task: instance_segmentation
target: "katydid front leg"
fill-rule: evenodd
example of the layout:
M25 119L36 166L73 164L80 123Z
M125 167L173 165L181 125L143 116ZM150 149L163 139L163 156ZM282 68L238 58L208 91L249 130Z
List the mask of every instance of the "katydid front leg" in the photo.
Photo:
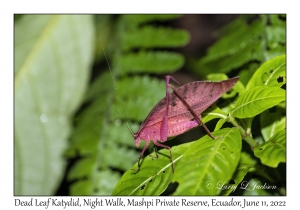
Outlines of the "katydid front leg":
M140 154L139 158L138 159L138 168L136 169L131 169L135 171L136 174L139 170L140 168L140 161L143 156L143 155L145 151L149 145L150 141L146 141L146 143L141 153Z
M167 76L166 77L166 110L162 120L161 126L160 130L161 138L158 142L158 140L153 140L153 143L158 146L166 148L169 150L170 150L170 156L172 163L172 170L174 173L174 165L171 148L170 147L159 143L160 140L160 142L164 142L167 140L168 128L168 119L169 107L170 89L174 89L173 90L176 95L185 105L191 113L196 121L197 121L198 125L202 125L207 132L210 137L214 139L216 138L211 134L211 132L209 130L202 121L201 119L201 115L198 116L195 112L186 101L176 90L170 83L170 79L171 79L177 83L180 84L175 78L169 75Z

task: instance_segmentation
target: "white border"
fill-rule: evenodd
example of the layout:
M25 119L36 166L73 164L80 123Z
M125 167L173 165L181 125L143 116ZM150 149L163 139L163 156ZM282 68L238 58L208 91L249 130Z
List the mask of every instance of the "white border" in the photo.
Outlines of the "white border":
M1 65L0 76L1 106L0 110L1 124L1 148L0 154L1 176L0 181L1 191L0 208L7 207L15 209L14 205L13 186L13 106L13 14L18 13L110 13L118 14L121 13L179 13L183 14L190 13L212 13L216 14L220 13L224 13L228 14L233 13L237 14L244 13L287 13L287 102L287 150L287 171L288 175L287 182L287 197L263 197L264 201L273 199L282 200L287 200L289 208L298 206L298 192L300 188L299 182L297 178L300 174L298 156L300 148L299 125L299 94L300 67L299 62L300 58L299 33L299 7L296 1L263 0L241 1L193 1L189 0L181 1L163 1L159 0L145 1L94 1L86 0L79 3L78 5L76 1L65 1L59 0L45 1L29 0L27 1L5 1L1 2L0 17L1 33L0 32L1 52ZM205 198L212 199L211 197L194 198L201 200ZM31 209L42 209L39 207L34 207ZM44 197L36 197L40 200ZM218 198L222 200L226 198ZM172 207L164 207L170 209Z

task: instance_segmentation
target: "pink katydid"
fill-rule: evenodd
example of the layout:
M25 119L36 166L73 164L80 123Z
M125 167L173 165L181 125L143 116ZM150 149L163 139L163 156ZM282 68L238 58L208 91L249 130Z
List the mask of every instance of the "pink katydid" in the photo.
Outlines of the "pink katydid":
M162 100L158 102L141 125L138 131L133 136L136 147L139 147L141 140L147 141L138 159L138 168L135 170L138 171L140 167L140 161L151 140L156 145L170 150L170 156L172 163L172 169L174 173L174 166L171 147L159 143L166 141L168 137L176 136L185 132L201 124L211 138L216 139L210 132L201 119L201 113L217 100L221 95L231 89L239 79L239 77L235 77L230 79L217 82L205 81L196 81L182 85L177 88L174 87L169 83L171 79L180 84L173 76L166 76L166 95ZM173 92L170 93L169 89L173 89Z
M167 138L179 135L199 125L202 125L212 139L216 139L210 132L201 119L201 113L217 100L221 95L231 89L239 79L239 77L235 77L230 79L217 82L205 81L196 81L182 85L172 76L168 75L166 78L166 95L162 100L158 102L141 125L138 131L133 136L136 147L139 147L141 140L145 140L146 143L138 159L138 171L140 167L140 160L149 144L151 140L155 145L166 148L170 150L170 156L172 163L172 169L174 173L174 166L171 148L158 142L165 142ZM105 56L115 87L116 87L114 79L108 60L101 41L101 46ZM182 86L175 88L169 83L171 79ZM173 93L168 91L173 88Z

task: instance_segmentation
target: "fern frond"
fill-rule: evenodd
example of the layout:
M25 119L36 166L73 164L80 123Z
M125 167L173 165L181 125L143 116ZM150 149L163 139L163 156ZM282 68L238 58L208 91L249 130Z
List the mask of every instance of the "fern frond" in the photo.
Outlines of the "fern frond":
M109 63L110 61L114 80L109 72L103 73L98 79L97 77L86 94L86 101L88 105L82 113L77 117L75 129L71 138L71 146L66 153L70 157L80 156L82 159L75 163L69 174L69 180L74 182L70 190L72 195L86 194L93 195L108 195L112 193L112 190L118 179L112 179L108 187L100 180L109 180L111 176L116 177L121 176L114 169L124 171L131 167L140 154L134 149L133 138L123 122L129 119L131 120L132 128L136 131L139 123L143 120L154 105L158 101L165 95L165 85L164 81L145 75L146 73L157 74L169 74L181 68L185 61L184 56L169 50L185 45L189 40L189 35L186 31L160 26L154 26L150 24L153 21L160 22L169 20L180 17L177 15L124 15L119 17L117 26L116 37L109 43L114 43L118 50L114 52L112 56L108 58ZM90 163L88 165L82 164L86 162ZM137 73L140 76L133 76ZM126 114L122 111L126 110Z

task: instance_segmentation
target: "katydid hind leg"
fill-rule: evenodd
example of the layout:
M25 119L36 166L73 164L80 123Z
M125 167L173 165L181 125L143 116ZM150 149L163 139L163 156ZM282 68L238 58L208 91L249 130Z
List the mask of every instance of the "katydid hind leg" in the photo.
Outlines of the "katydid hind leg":
M174 82L175 82L180 85L184 85L183 84L176 80L173 76L170 75L166 76L166 80L168 85L171 78Z
M195 112L190 106L187 102L176 90L172 85L168 84L170 88L172 88L175 94L185 105L191 113L196 121L198 122L198 124L203 126L203 127L211 138L215 139L215 138L206 126L202 121L201 119L201 115L198 116Z
M160 129L160 140L161 142L165 142L167 140L168 132L168 119L169 105L170 91L170 87L169 83L170 79L172 79L176 82L180 84L177 80L175 80L172 76L168 75L167 77L166 75L166 110L164 115L162 121ZM157 141L153 141L154 144L158 146L166 148L170 150L170 156L172 163L172 170L174 174L174 165L173 161L171 148L168 146L161 144ZM157 153L156 154L157 156Z
M160 135L161 139L160 140L161 142L165 142L167 140L168 132L168 119L169 107L170 89L173 87L168 83L170 83L170 79L171 79L180 85L183 85L179 82L173 77L169 75L167 75L166 78L166 110L164 115L162 121L160 129Z
M166 110L163 117L160 129L160 141L163 142L167 140L168 130L168 120L169 104L169 97L170 93L169 90L170 92L169 88L170 89L169 85L169 81L171 77L172 76L166 76Z
M206 131L211 138L216 139L216 137L212 135L212 134L206 126L202 121L202 118L200 114L198 119L200 120L198 121L197 121L199 124L200 125L200 122L202 126ZM197 114L196 116L198 117Z

